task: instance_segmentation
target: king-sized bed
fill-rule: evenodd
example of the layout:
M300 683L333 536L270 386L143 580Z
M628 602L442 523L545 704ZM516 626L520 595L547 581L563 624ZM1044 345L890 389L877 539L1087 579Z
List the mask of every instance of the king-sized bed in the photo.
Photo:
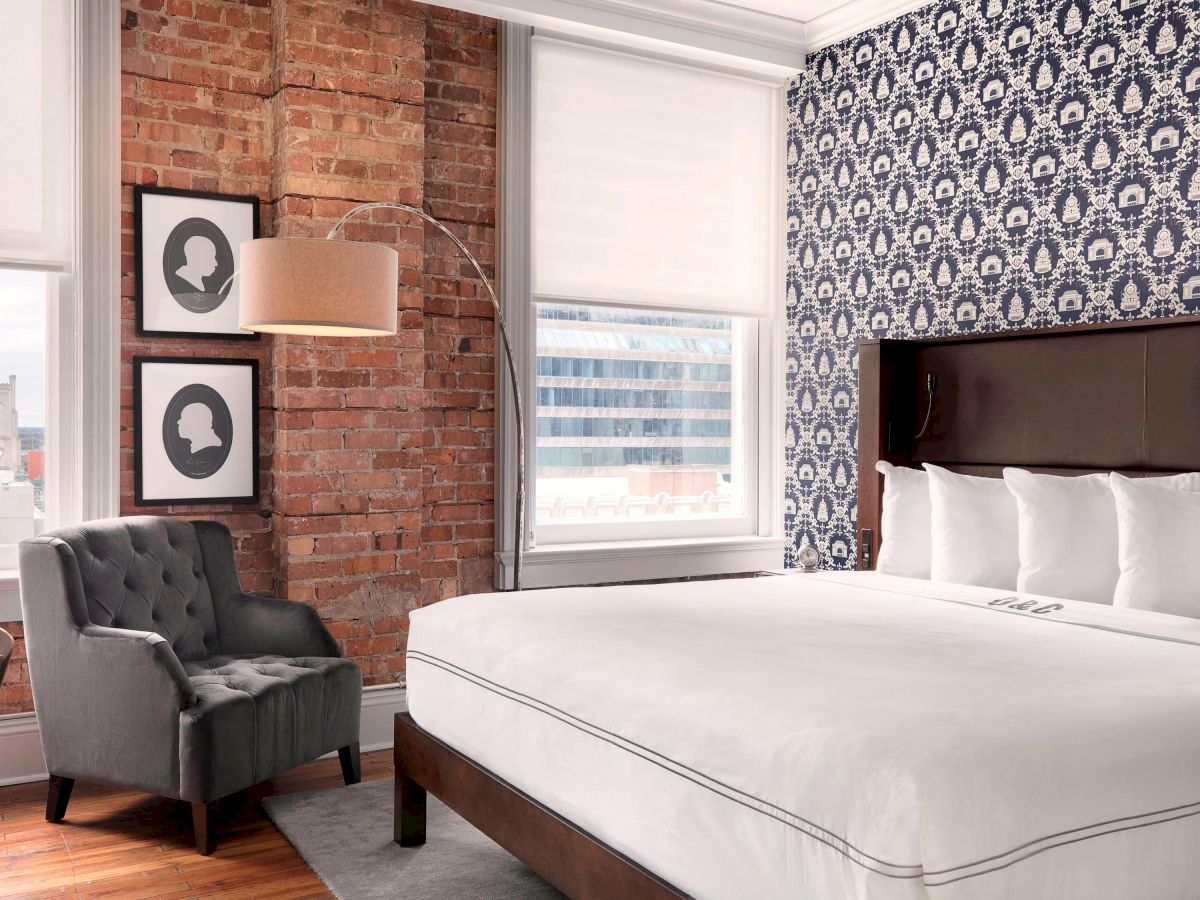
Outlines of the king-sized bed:
M867 573L823 573L701 583L542 591L458 598L413 613L409 651L409 708L416 725L681 891L695 897L1037 898L1193 897L1200 882L1200 620Z
M409 846L424 841L424 798L428 789L572 897L835 898L982 900L986 898L1188 898L1200 891L1200 618L981 587L859 571L804 573L697 583L561 589L457 598L412 613L408 652L408 714L397 718L396 839ZM871 474L880 460L902 467L932 462L956 472L995 476L1008 464L1065 476L1110 469L1137 476L1200 470L1200 319L1190 318L915 342L866 342L860 346L858 562L869 569L879 550L882 482Z

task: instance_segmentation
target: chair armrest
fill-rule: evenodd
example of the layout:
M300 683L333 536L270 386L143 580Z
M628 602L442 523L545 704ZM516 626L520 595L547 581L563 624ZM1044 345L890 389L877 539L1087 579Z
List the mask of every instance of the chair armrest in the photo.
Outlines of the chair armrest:
M316 609L304 603L266 596L239 593L223 600L218 606L218 625L222 652L229 654L273 654L288 656L341 657L340 649L322 622Z
M170 709L174 712L190 707L196 700L195 689L168 641L157 633L101 626L89 624L79 629L80 649L84 658L79 668L90 690L108 691L111 673L120 671L122 683L128 680L138 684L138 705L151 709Z
M179 736L181 711L197 702L195 691L169 644L161 636L148 632L88 625L63 634L59 640L35 646L41 669L34 672L34 699L48 772L173 797L179 797Z
M91 780L171 797L179 797L179 739L181 711L199 702L193 687L169 643L157 633L101 626L91 623L77 559L69 544L59 537L45 536L22 542L20 547L21 597L32 690L47 771L54 775Z

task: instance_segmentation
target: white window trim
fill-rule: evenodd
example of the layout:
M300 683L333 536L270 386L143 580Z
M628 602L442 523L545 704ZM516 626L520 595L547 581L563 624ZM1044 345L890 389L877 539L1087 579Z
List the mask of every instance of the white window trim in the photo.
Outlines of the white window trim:
M74 172L71 274L60 278L59 302L51 304L47 322L56 346L56 363L47 373L48 431L54 436L47 458L47 486L54 515L47 523L49 527L117 515L119 508L120 338L120 57L119 0L73 0L74 61L73 84L75 131L72 166ZM21 620L19 589L16 572L0 572L0 622ZM61 272L62 263L26 267Z
M757 494L752 533L657 540L622 540L532 545L525 534L523 588L611 582L615 570L623 581L747 572L782 567L784 556L782 509L783 481L783 300L785 265L783 230L785 211L782 152L786 97L780 86L772 140L780 156L776 174L776 208L772 224L777 297L771 316L757 320L758 421L755 435L747 439L748 468L754 469ZM500 298L516 357L525 405L528 504L527 526L533 529L533 484L536 443L535 339L536 309L532 301L530 263L531 53L532 27L510 22L500 22L500 64L498 248ZM511 586L516 442L508 374L497 367L496 564L496 586ZM762 80L761 74L747 71L746 76Z
M536 477L530 476L528 489L532 552L568 545L575 546L625 544L661 541L664 530L670 531L670 540L708 540L716 538L734 539L758 536L760 525L757 508L761 501L759 443L761 439L759 398L762 374L755 362L761 357L763 338L770 334L758 319L746 317L735 325L736 355L732 386L737 401L732 410L740 417L744 433L740 442L734 442L733 470L744 475L744 509L741 514L677 520L657 519L618 522L602 520L558 522L538 527L534 511L537 502ZM534 471L537 437L533 435L529 438L530 472ZM536 375L528 390L535 396L530 402L531 413L536 415ZM530 301L534 305L547 302L545 297L536 296Z

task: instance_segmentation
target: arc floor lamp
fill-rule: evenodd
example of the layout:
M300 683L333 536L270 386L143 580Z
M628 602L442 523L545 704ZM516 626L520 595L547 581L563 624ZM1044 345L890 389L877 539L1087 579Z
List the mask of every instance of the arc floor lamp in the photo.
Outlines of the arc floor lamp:
M397 330L398 251L386 245L336 239L349 218L371 210L384 209L401 211L432 225L448 238L471 265L485 289L494 311L512 389L516 426L516 472L513 589L520 590L525 506L525 427L518 374L505 321L493 287L479 263L457 236L426 211L400 203L376 202L355 206L335 223L325 238L269 238L247 241L240 246L240 327L256 332L316 336L368 337L395 334Z

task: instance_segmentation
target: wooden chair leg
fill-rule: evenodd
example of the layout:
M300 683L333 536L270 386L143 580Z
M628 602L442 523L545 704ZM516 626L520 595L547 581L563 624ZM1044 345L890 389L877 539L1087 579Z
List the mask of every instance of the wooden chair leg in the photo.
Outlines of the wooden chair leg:
M50 775L46 812L47 821L55 823L63 820L76 779L54 775Z
M426 804L427 796L425 788L414 781L401 771L397 771L395 779L394 826L394 842L403 847L422 846L426 841Z
M342 773L346 785L358 784L361 780L360 748L359 741L338 749Z
M215 801L207 803L191 803L192 815L197 850L200 855L208 856L212 854L215 846L215 835L213 827L213 818L218 805Z

